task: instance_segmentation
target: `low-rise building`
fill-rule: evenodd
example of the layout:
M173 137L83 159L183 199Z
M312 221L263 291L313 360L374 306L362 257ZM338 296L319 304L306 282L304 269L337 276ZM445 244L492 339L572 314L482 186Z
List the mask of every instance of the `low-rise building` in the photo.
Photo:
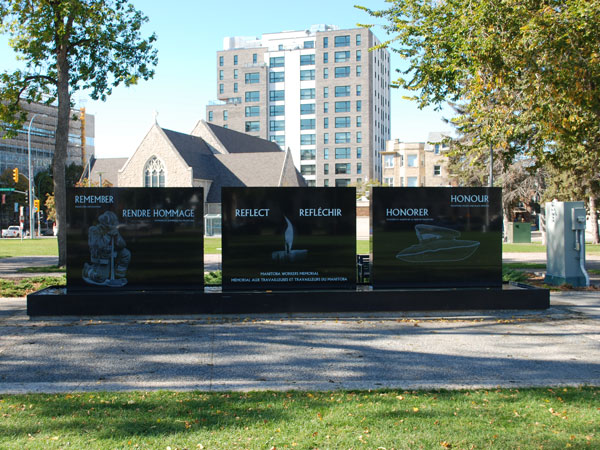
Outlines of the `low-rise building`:
M431 187L450 186L452 181L448 170L448 162L447 153L450 148L446 141L447 135L440 132L429 133L427 142L402 142L398 140L387 141L386 151L382 153L383 181L384 185L400 187L415 187L424 186Z

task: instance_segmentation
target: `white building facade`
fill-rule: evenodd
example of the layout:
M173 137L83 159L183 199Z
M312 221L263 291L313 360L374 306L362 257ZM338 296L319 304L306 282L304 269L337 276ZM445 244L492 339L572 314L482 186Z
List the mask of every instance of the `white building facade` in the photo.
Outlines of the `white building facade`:
M359 28L341 30L334 26L318 25L307 30L265 34L260 38L233 37L224 39L224 49L217 53L217 101L207 105L207 122L237 130L278 143L282 149L290 149L297 167L311 186L344 186L368 179L382 180L381 154L390 135L390 53L384 49L369 50L381 44L370 30Z

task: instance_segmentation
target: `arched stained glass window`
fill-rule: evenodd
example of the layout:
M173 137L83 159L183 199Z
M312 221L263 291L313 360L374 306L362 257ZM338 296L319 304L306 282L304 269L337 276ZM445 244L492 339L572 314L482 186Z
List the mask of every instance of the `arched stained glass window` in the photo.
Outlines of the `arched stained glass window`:
M165 187L165 171L164 164L156 156L152 156L147 162L144 169L144 187Z

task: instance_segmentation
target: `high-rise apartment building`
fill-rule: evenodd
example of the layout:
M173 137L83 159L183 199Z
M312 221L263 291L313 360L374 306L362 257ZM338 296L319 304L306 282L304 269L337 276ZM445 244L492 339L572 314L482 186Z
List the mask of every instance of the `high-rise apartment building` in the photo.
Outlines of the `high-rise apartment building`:
M344 186L365 179L382 180L381 154L390 135L390 53L384 49L369 50L381 43L369 29L359 28L341 30L334 26L318 25L306 30L264 34L261 38L225 37L223 50L217 53L217 101L207 105L206 121L276 142L283 149L290 149L296 166L311 186Z

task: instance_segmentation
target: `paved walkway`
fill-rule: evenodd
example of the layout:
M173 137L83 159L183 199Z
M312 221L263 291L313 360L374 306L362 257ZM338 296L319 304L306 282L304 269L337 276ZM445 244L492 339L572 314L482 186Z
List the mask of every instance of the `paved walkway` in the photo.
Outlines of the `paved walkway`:
M221 316L95 317L28 318L25 299L0 299L0 393L173 389L177 390L336 389L402 388L460 388L600 384L600 291L552 292L550 309L541 311L484 311L409 313Z

